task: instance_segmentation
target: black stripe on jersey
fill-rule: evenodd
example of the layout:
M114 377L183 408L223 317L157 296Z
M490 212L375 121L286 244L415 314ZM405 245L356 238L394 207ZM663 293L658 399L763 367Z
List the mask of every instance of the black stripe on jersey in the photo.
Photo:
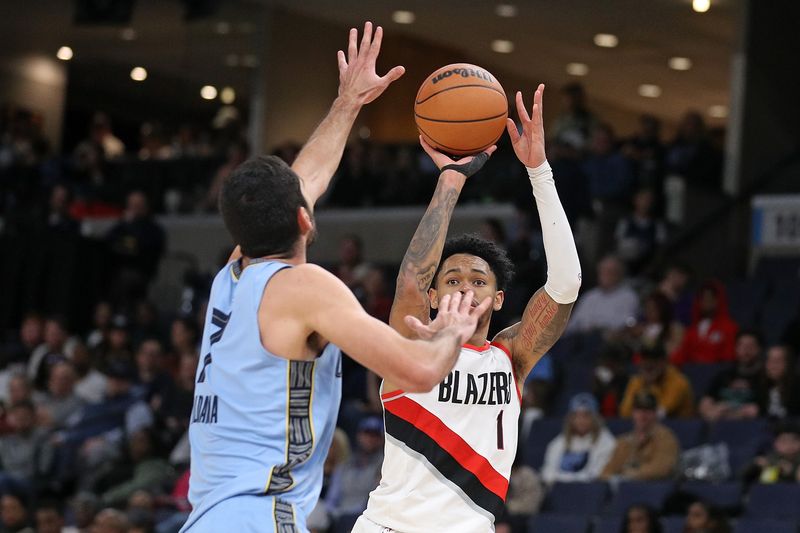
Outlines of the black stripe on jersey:
M489 512L497 519L502 513L504 506L504 501L494 493L487 489L474 474L462 466L432 438L408 422L386 410L385 415L386 432L413 450L424 456L439 473L461 489L475 504Z

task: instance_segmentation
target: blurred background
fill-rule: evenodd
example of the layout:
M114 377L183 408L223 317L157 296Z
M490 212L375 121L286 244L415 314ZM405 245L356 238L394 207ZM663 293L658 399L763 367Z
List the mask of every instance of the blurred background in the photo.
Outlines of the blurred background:
M4 0L0 5L0 480L2 522L8 531L108 527L105 531L176 531L185 516L188 461L186 438L199 341L210 282L233 248L217 213L216 198L224 179L247 157L275 153L290 163L337 95L336 51L347 46L347 31L369 20L385 29L379 72L401 63L407 74L361 112L329 192L316 210L321 237L309 256L345 280L371 315L387 319L398 265L435 186L437 171L418 146L412 110L416 90L428 74L448 63L471 62L490 70L512 99L517 89L528 95L543 81L548 157L581 254L585 283L567 333L537 367L525 387L523 427L507 513L497 531L738 531L797 532L800 495L800 399L796 358L800 342L800 83L796 70L800 3L790 0L561 0L473 1L373 0ZM467 182L450 233L473 231L504 246L518 273L493 332L517 320L529 297L545 280L547 264L529 183L505 136L483 172ZM347 360L340 427L326 473L337 489L322 498L314 531L346 531L377 480L381 437L370 417L380 415L376 376ZM632 452L623 444L664 430L675 439L673 448ZM634 471L656 457L656 473Z

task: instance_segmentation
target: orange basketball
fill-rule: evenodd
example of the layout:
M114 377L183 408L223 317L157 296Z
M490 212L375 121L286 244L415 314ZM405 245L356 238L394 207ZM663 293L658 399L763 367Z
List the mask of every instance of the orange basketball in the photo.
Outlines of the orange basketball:
M481 67L464 63L446 65L433 73L422 83L415 100L414 111L417 128L427 143L439 150L454 155L468 155L480 152L497 142L504 129L508 112L507 98L502 87L493 75Z

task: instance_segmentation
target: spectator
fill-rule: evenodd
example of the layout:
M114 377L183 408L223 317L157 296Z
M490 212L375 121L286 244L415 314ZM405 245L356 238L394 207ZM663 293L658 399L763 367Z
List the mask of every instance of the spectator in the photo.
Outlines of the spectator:
M0 499L0 517L2 518L3 530L4 533L34 533L34 530L30 527L28 511L26 503L22 496L13 492L5 492Z
M34 404L42 400L42 394L33 390L32 385L25 374L19 373L11 376L8 385L8 401L9 405L14 405L23 402L33 402Z
M623 148L624 154L636 164L636 173L638 185L653 190L658 198L663 190L665 147L660 138L661 130L661 122L656 116L645 114L639 118L639 130L628 140ZM662 204L657 199L657 204ZM655 210L660 213L660 208Z
M765 456L757 456L744 472L743 477L746 483L758 482L765 483L787 482L792 483L800 482L800 427L795 423L785 423L777 429L772 451Z
M694 319L686 331L681 344L671 356L672 362L679 366L688 363L714 363L730 361L734 359L734 348L738 326L729 316L727 294L723 285L718 281L710 280L701 287L694 301L692 313Z
M178 365L178 359L182 354L191 353L196 353L199 348L199 329L197 324L189 317L178 317L172 323L170 331L171 355L174 359L174 365Z
M66 353L73 348L78 340L69 336L66 319L60 316L51 316L45 321L44 342L34 350L28 363L27 371L30 379L38 390L44 390L48 380L50 367L54 364L66 359Z
M621 533L662 533L662 528L656 510L649 506L644 504L634 504L626 510L621 529Z
M500 219L493 217L482 219L478 234L483 238L492 242L504 249L506 248L506 232L503 224Z
M363 260L363 243L360 237L352 234L346 236L340 241L339 250L339 263L334 269L334 274L356 293L357 297L361 296L357 290L361 286L371 266Z
M92 120L90 135L90 141L101 149L104 159L109 160L116 159L125 155L125 146L123 142L113 134L110 118L104 113L96 112Z
M382 269L377 267L370 267L362 280L363 298L363 305L366 311L372 316L388 323L393 297L388 288L385 275Z
M48 441L47 434L42 428L35 427L35 409L33 403L29 401L22 401L11 406L9 421L14 433L0 438L0 463L2 467L2 473L0 481L3 487L21 487L27 489L33 489L44 476L49 473L53 460L53 450Z
M579 152L576 147L565 142L556 142L549 145L548 156L554 175L559 176L556 188L571 227L577 232L579 221L592 216L592 207L588 180L583 170Z
M128 457L125 461L125 466L132 467L132 474L129 479L110 488L101 495L101 502L106 505L119 506L127 502L130 497L138 491L158 489L173 476L172 468L165 460L154 456L154 445L153 438L148 430L140 430L132 433L128 440Z
M312 533L322 533L328 530L331 524L331 518L326 508L325 501L333 472L341 465L347 461L350 455L350 444L346 433L340 428L336 428L334 432L333 439L324 463L323 470L323 481L319 499L307 520L307 526Z
M721 419L749 419L758 417L765 410L768 394L766 376L761 355L762 343L760 335L753 331L745 330L739 333L735 346L735 364L730 368L721 371L712 381L707 395L701 400L699 411L703 418L712 422Z
M106 301L100 301L95 306L93 318L93 324L94 328L86 338L86 346L92 350L107 341L108 334L113 316L113 309L110 303Z
M618 222L615 233L616 245L616 253L626 264L628 271L634 275L640 274L643 270L654 257L657 249L665 243L667 236L666 226L662 220L656 218L653 213L655 195L650 189L641 189L634 194L633 201L633 212Z
M591 394L581 392L571 399L562 434L558 436L548 445L542 470L542 479L549 485L558 482L593 481L597 479L613 453L616 443L615 439L605 426L599 415L597 402Z
M658 284L658 290L667 297L672 306L673 315L682 325L690 325L692 318L692 300L691 293L688 289L691 273L690 269L684 265L676 263L668 267L663 277Z
M200 206L201 211L217 213L218 208L218 201L220 191L224 182L237 167L247 159L249 152L249 148L246 142L242 140L231 145L227 150L227 159L225 163L219 167L214 176L206 194Z
M110 508L106 508L101 511L95 516L91 526L91 533L129 533L130 522L124 513L116 509Z
M636 315L639 303L637 294L624 282L624 268L619 259L614 256L608 256L600 261L597 268L598 286L584 293L578 301L567 328L567 333L582 333L599 330L604 333L610 333L615 332L626 326Z
M159 438L171 447L176 443L189 426L189 420L193 404L193 394L198 363L197 352L183 353L179 360L178 374L173 386L164 389L163 394L160 398L155 397L151 398L151 403L156 415L158 424L162 431Z
M148 300L141 300L135 305L134 317L132 326L131 337L133 344L138 346L143 341L150 338L162 339L162 333L160 328L158 311L153 303ZM205 319L205 314L203 313L201 321Z
M135 361L137 369L137 383L144 387L147 400L156 410L163 401L164 396L170 393L169 389L174 387L173 380L162 370L164 355L162 346L159 340L151 338L140 343L135 356Z
M102 400L106 390L107 384L107 378L95 368L92 366L90 354L88 348L83 343L77 343L69 355L76 374L75 394L87 403L97 403Z
M38 403L37 416L40 426L47 428L60 428L71 415L81 409L85 403L75 392L76 373L71 363L64 361L54 365L50 373L47 392L43 396L42 400Z
M592 383L592 392L599 404L600 414L607 418L617 417L619 408L628 384L629 376L627 370L629 355L625 347L615 343L605 344L599 355L593 374Z
M634 349L651 348L662 346L668 354L676 350L681 344L684 332L683 326L673 319L671 302L660 291L653 291L645 299L643 305L643 320L629 329L628 334L633 339Z
M45 218L45 226L50 234L59 238L70 237L75 237L79 235L80 229L79 223L70 215L69 210L71 199L71 192L64 184L56 184L52 188L48 205L48 211Z
M705 123L701 114L695 111L689 111L683 117L678 127L678 131L675 138L667 149L666 158L667 172L684 177L689 185L718 191L721 187L722 156L713 146L708 136Z
M106 341L97 346L95 353L95 361L99 364L101 369L117 361L128 362L132 361L130 342L129 323L128 317L122 314L118 314L113 317L109 326L108 333Z
M140 191L134 191L128 194L126 208L121 220L111 228L106 238L109 246L111 270L116 275L112 285L118 304L130 304L143 297L150 283L155 277L160 259L165 249L165 233L161 226L151 218L147 197Z
M74 518L75 526L80 532L88 532L97 514L99 507L98 497L92 493L84 491L77 494L70 502L70 509L71 513Z
M561 89L566 110L557 117L550 131L554 141L566 143L580 151L586 148L592 131L597 123L597 117L587 108L585 90L580 83L570 83Z
M78 529L72 526L66 527L62 507L58 502L51 500L41 501L37 506L35 514L36 528L36 533L79 533Z
M495 533L511 533L515 531L524 531L530 517L538 512L545 496L545 490L541 480L535 470L522 462L519 453L512 466L503 514L497 520L495 526Z
M686 521L683 533L730 533L730 527L724 512L720 509L716 507L700 501L696 501L689 506L686 516Z
M19 333L19 337L4 343L0 356L4 365L15 363L20 364L27 364L34 350L43 343L44 335L44 321L38 313L29 313L24 316L20 325ZM5 384L0 381L0 391L5 394Z
M765 414L770 418L779 420L800 415L800 381L794 370L796 366L795 360L788 346L782 345L773 345L767 351L765 370L767 380L768 396Z
M673 473L677 463L680 447L672 431L658 423L657 413L658 405L657 399L651 393L641 392L633 400L633 431L619 437L612 457L601 473L601 478L607 480L613 479L632 480L659 480L668 479Z
M676 368L667 362L666 353L662 347L658 345L652 348L646 348L641 351L638 366L638 374L632 377L628 384L624 399L620 408L620 416L629 418L633 412L634 399L643 391L651 394L656 398L658 406L657 411L659 417L669 417L686 418L694 415L694 395L688 379Z
M334 516L362 512L366 507L369 494L375 487L379 480L383 458L383 447L384 441L382 420L378 417L369 417L362 420L359 424L356 436L357 449L346 462L338 467L333 473L325 500L329 512Z

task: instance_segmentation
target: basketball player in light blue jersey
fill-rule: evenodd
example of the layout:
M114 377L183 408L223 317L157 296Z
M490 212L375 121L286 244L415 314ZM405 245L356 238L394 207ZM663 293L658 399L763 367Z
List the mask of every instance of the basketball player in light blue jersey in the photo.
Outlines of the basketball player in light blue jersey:
M472 293L443 298L437 319L426 325L410 316L407 323L417 334L417 340L406 339L385 324L369 316L342 282L320 267L306 263L306 248L314 236L313 206L326 189L342 155L347 136L361 107L378 97L405 69L396 66L381 78L374 72L383 32L379 26L374 35L368 21L359 46L355 28L350 31L348 51L338 53L340 80L338 97L291 167L275 157L260 157L242 164L223 185L219 202L225 225L239 246L213 282L204 329L189 435L191 446L191 472L189 497L193 510L181 531L195 533L306 532L305 519L316 503L321 488L323 463L331 442L341 395L341 348L359 362L407 391L429 391L448 374L462 346L474 333L478 318L488 309L491 299L474 306Z

